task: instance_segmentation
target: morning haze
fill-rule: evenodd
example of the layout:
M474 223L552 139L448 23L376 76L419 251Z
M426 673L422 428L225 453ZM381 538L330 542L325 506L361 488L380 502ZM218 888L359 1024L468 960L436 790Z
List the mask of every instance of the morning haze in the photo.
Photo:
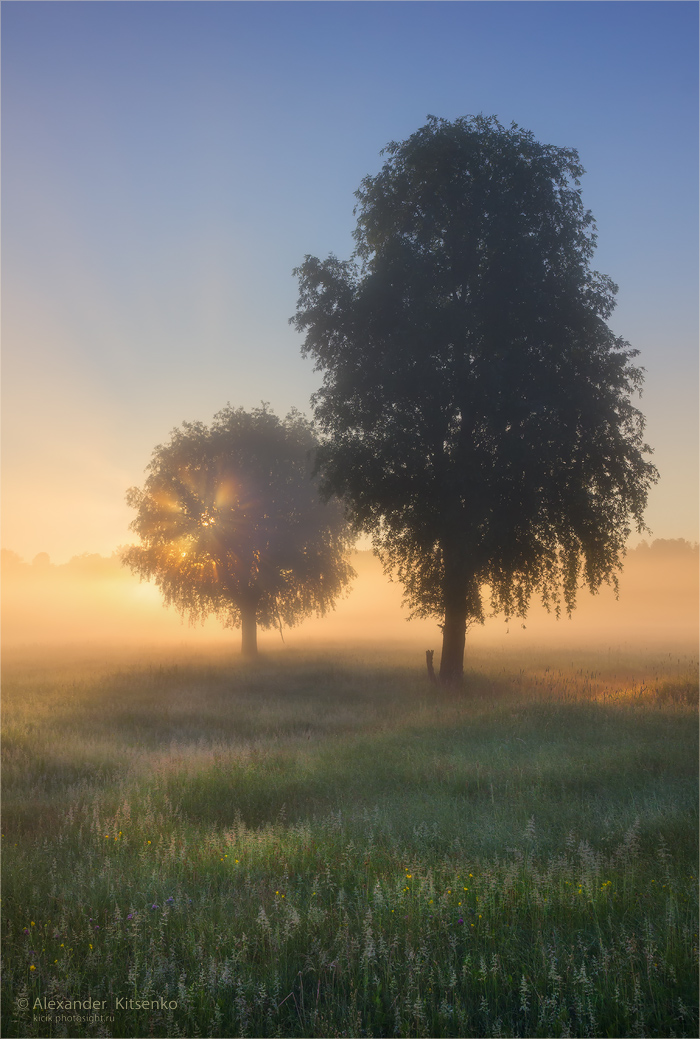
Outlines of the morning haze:
M5 550L2 557L3 605L3 640L6 650L25 650L33 645L109 647L111 653L120 646L143 651L144 647L205 647L212 644L234 656L240 651L240 633L210 618L202 624L189 625L174 609L165 610L158 590L152 583L139 581L122 564L119 556L82 555L57 566L43 553L30 563ZM622 645L631 650L668 645L692 654L696 646L698 622L698 550L688 542L656 540L642 543L628 553L620 580L619 598L607 587L594 597L584 590L572 616L558 619L535 603L524 621L496 615L469 630L468 645L507 648L513 643L524 648L563 645L607 648ZM308 619L297 627L260 633L260 648L268 655L313 644L357 642L380 652L384 643L401 644L409 660L418 668L425 648L439 646L439 627L433 620L408 620L399 584L390 582L370 550L352 553L349 559L357 575L348 592L325 617Z
M2 4L3 91L2 1034L9 1037L190 1036L698 1036L697 4L681 3L505 3Z

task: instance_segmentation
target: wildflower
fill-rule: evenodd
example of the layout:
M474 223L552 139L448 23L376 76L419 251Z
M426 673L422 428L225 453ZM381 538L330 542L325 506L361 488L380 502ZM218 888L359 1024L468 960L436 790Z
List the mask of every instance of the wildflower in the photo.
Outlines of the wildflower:
M457 922L459 923L457 924L463 924L463 918L460 917Z
M24 928L23 931L24 934L29 934L29 928Z
M100 929L99 925L95 925L94 930L96 931Z
M166 903L172 903L174 900L173 896L170 896L167 900L166 898Z
M150 840L149 840L147 842L150 846L151 842Z
M160 907L159 906L157 903L153 903L151 909L152 907L152 911Z
M33 921L31 921L30 926L35 926L35 922Z
M61 948L62 948L64 947L64 943L61 943Z
M89 947L92 951L93 947L91 943L90 944L89 942Z
M29 969L32 971L36 969L35 967L36 966L32 964Z
M131 920L133 918L133 914L131 913L127 915L127 920Z

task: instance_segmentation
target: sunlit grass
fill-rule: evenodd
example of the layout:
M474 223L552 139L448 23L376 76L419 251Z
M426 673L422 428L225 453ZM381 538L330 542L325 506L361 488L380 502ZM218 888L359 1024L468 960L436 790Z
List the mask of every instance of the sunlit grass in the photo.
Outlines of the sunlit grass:
M251 668L221 656L141 657L99 667L95 660L10 659L4 683L3 860L4 997L3 1035L214 1035L691 1036L697 1034L697 678L690 658L536 654L526 659L497 653L472 658L464 696L434 691L405 654L386 661L366 652L342 658L283 653ZM16 999L89 997L114 1005L118 998L177 1001L177 1009L116 1010L112 1022L46 1023L17 1008Z

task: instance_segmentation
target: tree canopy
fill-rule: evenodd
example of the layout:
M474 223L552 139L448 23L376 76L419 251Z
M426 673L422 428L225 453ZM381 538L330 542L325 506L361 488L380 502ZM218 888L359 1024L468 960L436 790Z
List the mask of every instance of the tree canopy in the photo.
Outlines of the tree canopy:
M539 144L530 132L479 115L450 121L433 117L406 141L388 144L381 172L365 178L356 194L355 254L349 262L308 256L295 272L301 290L293 325L305 335L303 353L312 357L324 380L312 403L324 437L318 457L324 491L342 498L357 529L369 533L388 571L398 573L414 616L437 616L443 626L442 680L454 681L462 675L465 631L469 622L483 619L482 585L489 584L493 608L523 616L535 590L547 604L572 610L581 579L593 590L614 579L633 523L641 530L648 489L657 476L643 439L644 418L631 402L644 374L632 361L638 353L607 327L617 289L612 281L589 267L596 243L595 222L580 199L582 168L576 150Z
M127 503L138 511L131 526L143 544L127 548L122 561L143 578L154 579L165 601L195 622L213 613L227 626L242 627L242 649L245 656L257 655L257 628L290 625L313 613L324 614L355 574L344 556L349 545L348 528L339 504L322 502L313 473L317 441L311 424L295 410L282 421L264 405L250 412L227 407L216 415L210 428L202 423L184 423L172 432L169 443L155 447L143 490L133 487L127 493Z

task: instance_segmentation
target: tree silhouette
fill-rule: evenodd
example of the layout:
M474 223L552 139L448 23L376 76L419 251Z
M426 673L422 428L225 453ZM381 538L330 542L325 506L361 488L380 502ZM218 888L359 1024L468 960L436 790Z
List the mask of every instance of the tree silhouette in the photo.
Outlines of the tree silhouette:
M169 443L155 447L144 489L130 488L126 501L138 511L130 527L141 537L142 545L127 548L122 561L143 578L152 578L161 590L166 605L172 605L194 622L214 613L225 625L242 628L242 654L249 658L257 656L257 627L291 625L313 613L325 613L355 573L343 555L349 546L348 528L338 503L323 504L312 476L317 442L311 424L295 410L282 421L264 405L250 412L228 407L217 414L210 428L201 423L186 423L173 431Z
M314 358L324 382L314 397L315 416L325 437L318 456L324 491L345 500L356 528L370 534L388 572L398 573L414 616L437 616L443 624L441 681L462 679L466 626L483 618L482 585L489 584L493 608L523 616L535 590L547 604L572 610L581 578L594 592L602 582L614 582L632 522L643 530L643 509L657 470L644 458L643 417L630 401L642 382L642 370L630 363L637 353L607 327L618 287L589 267L596 240L594 220L582 204L579 183L583 171L576 151L539 144L530 132L480 116L447 121L433 117L405 142L388 144L382 171L364 179L357 193L356 251L351 262L307 256L296 272L301 290L293 325L306 336L302 352Z

